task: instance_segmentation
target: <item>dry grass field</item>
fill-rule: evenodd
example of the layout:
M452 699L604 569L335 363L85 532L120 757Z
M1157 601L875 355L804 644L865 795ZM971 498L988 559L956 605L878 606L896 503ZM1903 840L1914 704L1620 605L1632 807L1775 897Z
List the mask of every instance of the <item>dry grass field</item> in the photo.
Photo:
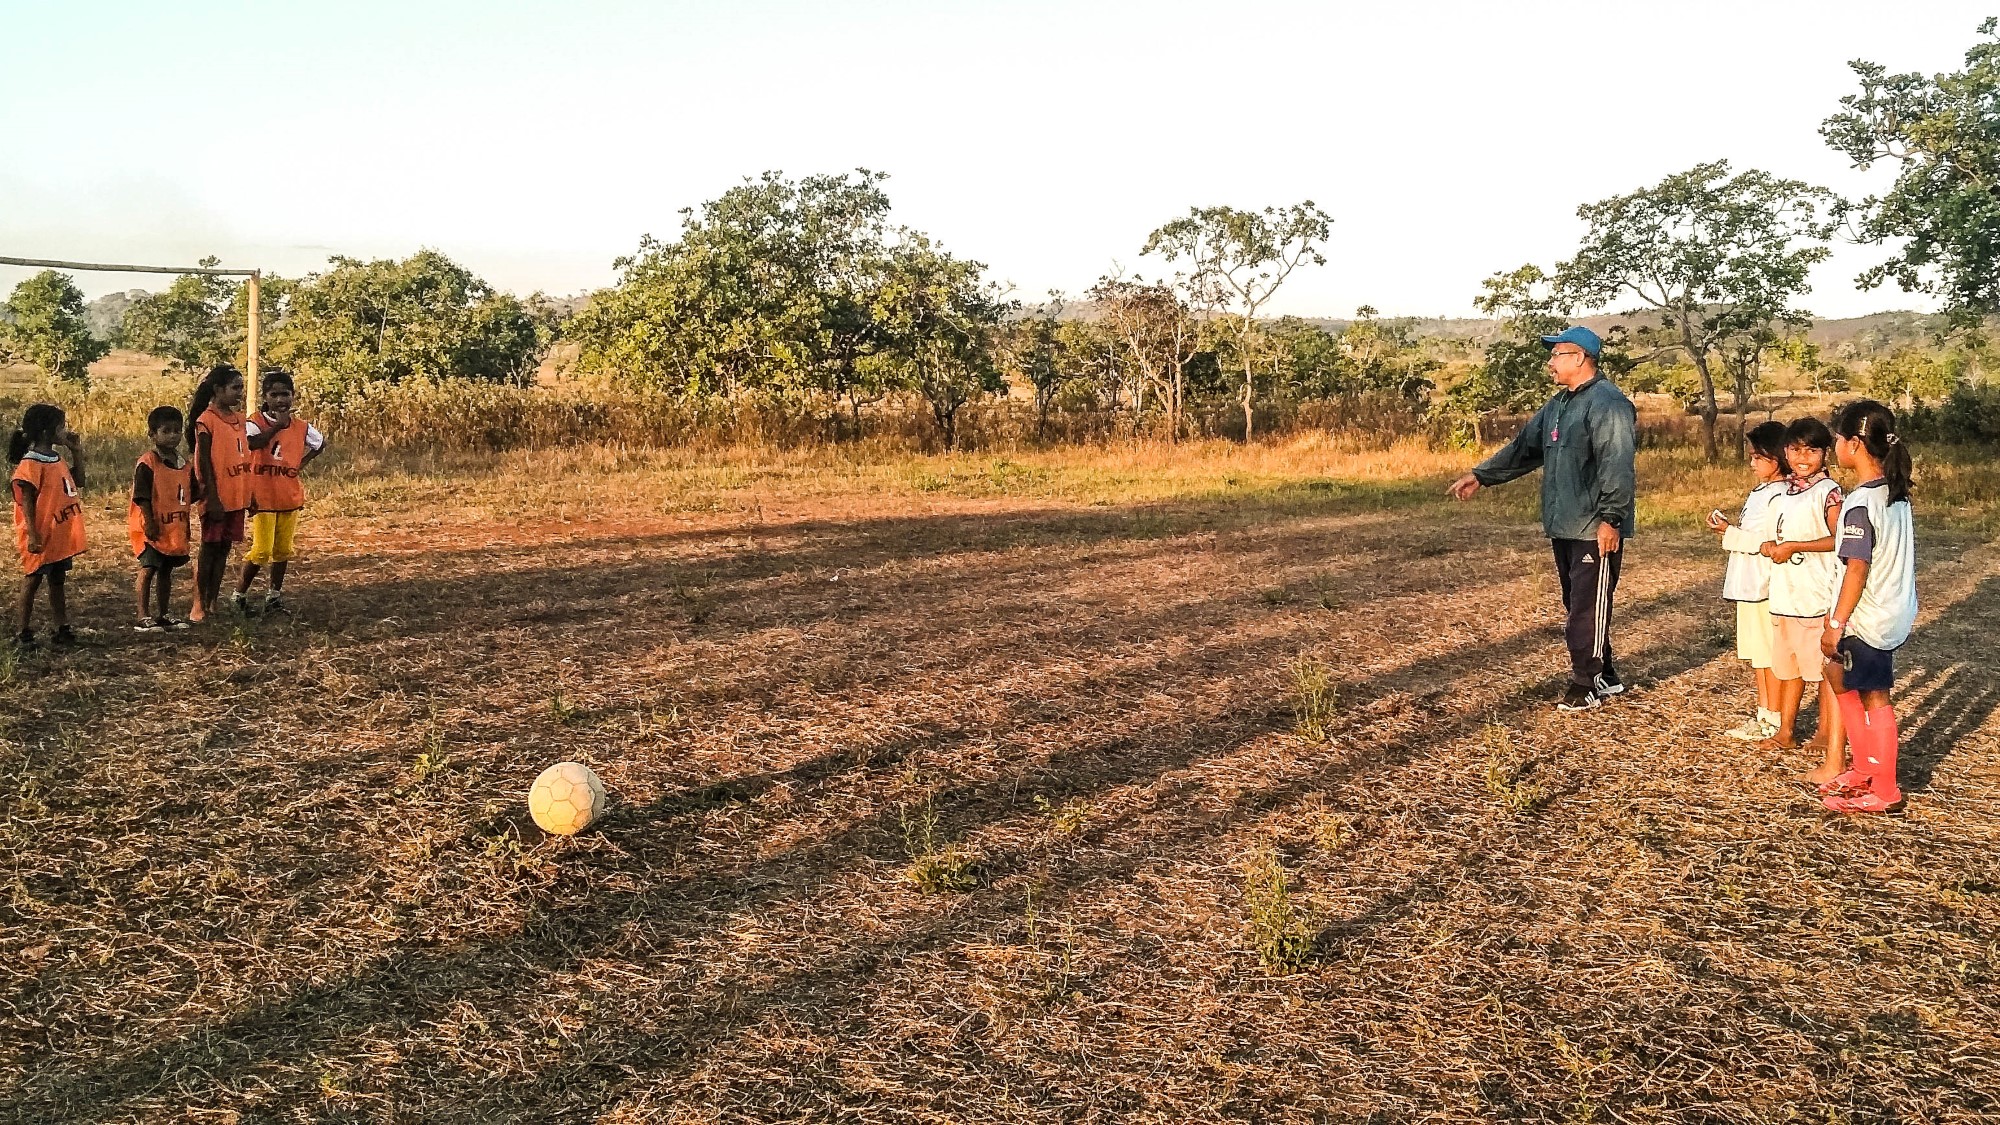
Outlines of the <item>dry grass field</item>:
M1717 737L1749 704L1702 512L1741 497L1739 476L1666 449L1643 453L1644 510L1620 594L1620 663L1635 690L1602 712L1566 719L1547 706L1563 675L1555 591L1527 482L1454 506L1437 497L1462 458L1413 445L1371 455L1302 440L951 457L573 452L404 461L342 453L318 480L289 594L297 613L158 638L132 635L118 459L97 466L89 554L71 595L91 644L0 666L0 1111L11 1121L914 1122L1492 1121L1957 1122L2000 1119L2000 548L2000 472L1985 455L1928 452L1920 485L1923 623L1901 662L1906 815L1836 820L1792 780L1803 766ZM614 794L609 818L578 838L545 838L526 817L524 790L542 766L569 757L591 764Z

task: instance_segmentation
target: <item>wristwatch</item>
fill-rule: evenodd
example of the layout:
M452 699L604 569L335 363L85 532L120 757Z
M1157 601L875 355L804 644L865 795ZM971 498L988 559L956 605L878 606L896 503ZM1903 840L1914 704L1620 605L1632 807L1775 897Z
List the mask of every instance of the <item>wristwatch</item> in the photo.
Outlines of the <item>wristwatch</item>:
M1826 625L1831 630L1844 633L1848 623L1829 616L1826 621Z

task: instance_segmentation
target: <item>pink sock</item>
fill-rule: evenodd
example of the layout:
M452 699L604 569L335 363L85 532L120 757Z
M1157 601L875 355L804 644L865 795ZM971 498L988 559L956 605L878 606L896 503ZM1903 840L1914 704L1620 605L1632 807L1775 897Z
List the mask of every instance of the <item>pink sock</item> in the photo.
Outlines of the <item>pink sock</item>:
M1867 712L1860 729L1849 733L1850 742L1854 747L1854 769L1870 777L1870 790L1890 803L1901 797L1897 779L1897 760L1899 735L1895 713L1890 705ZM1856 736L1864 731L1866 735L1865 741Z
M1866 744L1866 720L1864 707L1858 690L1848 690L1837 695L1835 701L1843 722L1844 732L1850 751L1852 772L1866 773L1862 763L1862 749Z

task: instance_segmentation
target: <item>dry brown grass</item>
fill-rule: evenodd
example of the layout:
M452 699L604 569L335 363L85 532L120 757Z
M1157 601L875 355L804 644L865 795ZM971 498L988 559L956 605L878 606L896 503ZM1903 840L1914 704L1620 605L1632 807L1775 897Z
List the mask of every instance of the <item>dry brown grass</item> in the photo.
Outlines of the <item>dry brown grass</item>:
M345 454L320 482L292 592L298 618L159 639L130 635L114 470L100 474L74 600L97 644L16 666L0 689L0 1119L75 1121L1970 1121L2000 1116L1999 855L1997 471L1980 458L1934 467L1923 510L1925 619L1901 666L1908 814L1888 821L1831 820L1790 778L1798 767L1715 737L1749 704L1700 511L1740 495L1738 475L1653 450L1642 468L1650 497L1620 598L1620 661L1636 690L1610 710L1563 720L1544 702L1562 674L1553 591L1526 484L1454 506L1433 499L1459 458L1409 446L1386 458L1300 441L970 457L572 452L416 460ZM542 837L522 801L538 769L566 756L591 763L615 793L608 821L574 840ZM1282 871L1291 908L1314 924L1295 973L1259 961L1245 867L1260 854ZM1303 655L1334 673L1323 743L1300 737L1293 670ZM910 876L915 851L967 860L973 884L929 892Z

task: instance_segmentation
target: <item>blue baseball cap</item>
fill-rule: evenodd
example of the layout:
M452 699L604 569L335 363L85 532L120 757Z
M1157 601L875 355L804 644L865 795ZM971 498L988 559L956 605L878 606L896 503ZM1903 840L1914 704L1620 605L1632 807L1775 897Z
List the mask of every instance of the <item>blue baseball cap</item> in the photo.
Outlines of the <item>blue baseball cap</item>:
M1568 343L1577 345L1586 353L1593 358L1599 357L1602 345L1599 336L1590 329L1580 326L1573 326L1558 334L1541 336L1541 343L1552 349L1559 344Z

